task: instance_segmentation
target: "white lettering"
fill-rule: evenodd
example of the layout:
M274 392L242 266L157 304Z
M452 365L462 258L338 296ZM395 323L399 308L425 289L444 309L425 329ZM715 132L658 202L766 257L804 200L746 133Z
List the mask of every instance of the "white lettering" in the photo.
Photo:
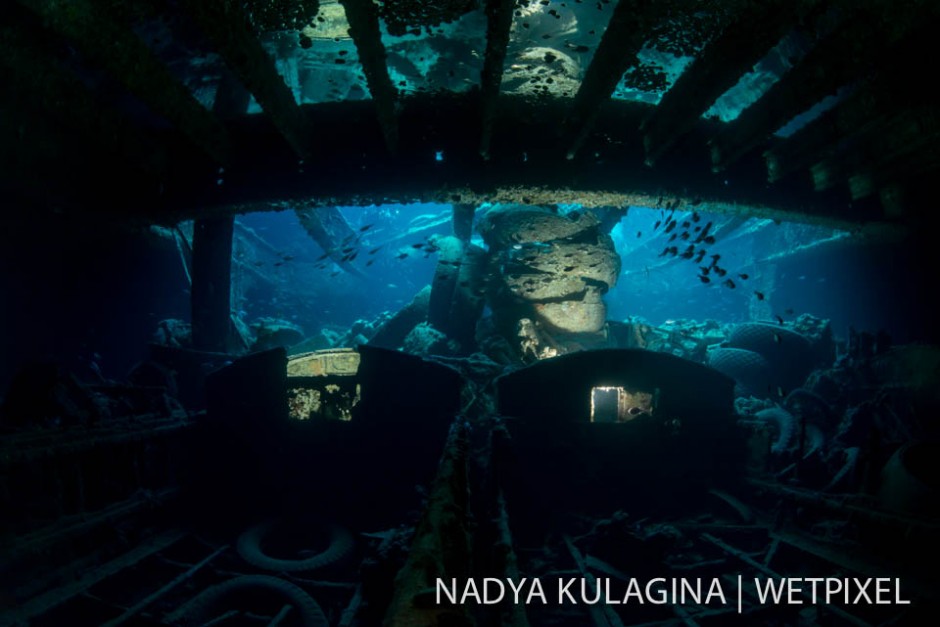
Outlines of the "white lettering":
M518 586L514 586L512 579L507 579L507 582L513 594L513 603L517 605L519 604L519 593L523 586L526 582L528 578L522 578L519 582Z
M627 588L622 601L623 604L627 604L631 596L634 596L640 604L644 604L644 597L635 578L631 578L628 583Z
M480 596L475 581L472 579L468 579L461 597L460 602L461 605L465 604L468 597L473 597L476 603L480 605L481 601Z
M728 604L722 587L718 579L713 578L706 596L705 604L711 604L713 596L717 596L722 605Z
M868 604L872 604L872 601L868 594L866 590L871 583L871 579L865 579L863 584L858 578L852 578L858 588L858 594L852 604L859 604L859 599L864 598Z
M451 579L451 585L452 587L449 591L442 579L438 578L436 581L436 604L441 606L441 593L443 592L450 604L457 604L457 599L456 601L457 594L456 590L457 586L455 577Z
M666 580L662 578L654 578L649 581L646 586L645 592L647 600L652 604L664 604L668 603L668 593L666 587L663 585L656 585L659 584L665 584Z
M576 579L571 578L566 581L563 579L558 579L558 603L562 605L565 596L572 604L576 604L576 600L568 589L575 583Z
M505 586L500 579L486 577L483 581L483 604L497 604L505 597ZM498 595L495 599L492 597L490 589L491 585L496 587L498 590Z
M598 603L601 597L601 586L597 585L597 581L592 587L586 578L582 578L580 587L581 591L580 596L582 602L591 605ZM593 588L594 596L593 598L589 598L589 592L591 588ZM609 586L607 591L609 593Z
M826 578L826 604L831 603L831 597L843 591L843 581L837 578Z
M802 580L796 579L787 579L788 597L788 604L795 605L804 603L799 597L803 590L796 584Z
M540 581L537 577L533 582L533 583L526 601L526 604L531 604L534 597L538 597L543 605L548 603Z
M772 603L777 604L781 602L783 591L786 585L786 580L782 579L777 580L771 579L764 580L765 585L762 589L760 578L755 578L754 582L760 604L768 604L768 599L772 599Z

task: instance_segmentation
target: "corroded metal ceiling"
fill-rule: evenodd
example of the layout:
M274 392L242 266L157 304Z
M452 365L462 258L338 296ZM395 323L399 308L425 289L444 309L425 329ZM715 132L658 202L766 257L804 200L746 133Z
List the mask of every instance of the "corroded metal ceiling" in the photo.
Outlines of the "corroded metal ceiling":
M921 76L940 9L935 3L831 0L565 0L334 1L284 0L17 0L0 8L0 71L10 88L0 100L1 189L26 205L168 222L209 212L346 203L503 200L527 203L576 202L592 205L711 203L714 209L808 220L882 224L916 222L938 160L937 106Z

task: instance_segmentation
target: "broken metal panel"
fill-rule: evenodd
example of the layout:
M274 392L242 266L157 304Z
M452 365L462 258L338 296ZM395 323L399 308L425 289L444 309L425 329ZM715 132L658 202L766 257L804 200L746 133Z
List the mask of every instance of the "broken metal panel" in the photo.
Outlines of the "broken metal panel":
M357 372L360 360L358 352L352 348L337 348L323 350L292 356L289 360L287 366L288 377L354 376Z
M489 159L490 144L507 49L509 44L515 0L487 0L485 6L487 21L487 44L481 77L482 119L483 128L480 149L481 156L485 159Z
M377 8L370 0L341 0L340 3L344 8L350 25L349 32L356 46L378 117L387 148L393 154L397 152L399 140L399 133L397 117L397 91L390 78L386 61L386 51L382 41Z
M876 61L882 52L909 30L911 20L902 21L897 28L887 33L880 23L867 13L858 13L839 26L821 41L790 71L775 84L756 102L747 109L711 142L712 168L717 172L725 169L744 154L754 148L787 122L863 73L870 64Z
M735 85L744 73L757 63L796 21L805 7L790 0L775 0L769 3L753 3L746 5L724 31L701 52L666 94L641 127L644 133L643 138L647 164L651 165L680 138L692 128L700 117L719 96Z
M17 0L41 17L45 25L77 44L89 59L106 70L155 111L165 117L216 161L225 164L229 161L230 140L222 124L196 100L132 31L112 18L107 9L94 0L76 0L65 3L55 0Z
M577 93L566 123L567 130L575 136L567 152L567 158L572 160L581 147L592 128L600 107L609 99L627 68L636 62L638 53L643 45L655 14L652 4L641 0L620 0L613 12L610 21Z
M304 228L314 241L320 245L326 255L345 271L355 276L362 277L363 273L351 264L356 235L336 206L314 208L297 208L295 212Z
M307 159L311 150L310 134L303 115L290 89L278 73L273 60L264 49L254 32L248 17L238 2L206 2L195 0L188 0L184 3L187 11L213 43L229 67L253 95L259 104L298 156Z

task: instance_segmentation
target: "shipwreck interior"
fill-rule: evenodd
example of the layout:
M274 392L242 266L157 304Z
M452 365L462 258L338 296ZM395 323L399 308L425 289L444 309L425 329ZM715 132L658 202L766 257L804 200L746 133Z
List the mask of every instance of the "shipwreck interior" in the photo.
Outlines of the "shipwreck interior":
M386 626L922 625L940 610L940 331L931 293L937 289L935 183L940 163L940 107L930 80L940 2L870 0L10 0L0 10L0 251L0 625L227 625ZM482 581L544 583L549 601L486 600ZM654 579L725 587L721 602L699 591L663 603L643 588ZM765 581L802 582L782 601L764 595ZM565 578L579 581L569 603L550 593ZM836 595L819 596L809 577L840 588ZM441 598L439 582L455 583L458 599Z

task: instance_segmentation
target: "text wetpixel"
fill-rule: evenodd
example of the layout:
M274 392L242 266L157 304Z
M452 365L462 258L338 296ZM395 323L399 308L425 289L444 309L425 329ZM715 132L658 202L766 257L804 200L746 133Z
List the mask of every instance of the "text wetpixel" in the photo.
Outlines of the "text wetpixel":
M809 578L755 578L754 583L760 604L823 604L842 603L846 605L903 605L910 604L910 600L902 599L900 578L847 578L811 577Z

